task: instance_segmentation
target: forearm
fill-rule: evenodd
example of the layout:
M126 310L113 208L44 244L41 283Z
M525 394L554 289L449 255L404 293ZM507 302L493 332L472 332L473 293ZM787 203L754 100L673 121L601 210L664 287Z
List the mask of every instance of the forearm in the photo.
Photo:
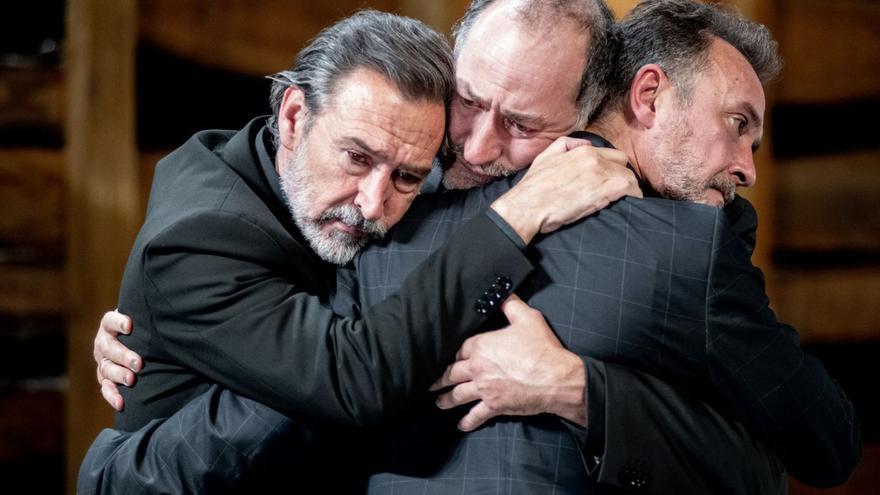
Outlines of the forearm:
M202 278L205 271L220 276L239 266L219 256L192 259L185 255L170 257L153 271L165 279L154 285L170 287L169 293L148 297L165 320L162 339L179 360L212 382L216 382L287 413L362 426L383 420L387 414L404 407L407 398L424 391L453 357L461 342L475 331L487 316L475 310L475 303L501 274L507 277L512 285L518 285L533 268L523 252L484 214L470 222L409 276L396 294L364 311L362 319L339 318L315 299L285 284L284 279L271 279L245 298L236 293L226 294L226 286L220 286L215 293L196 298L185 284L179 268L189 262ZM230 305L206 307L204 301L216 301L218 297L230 300Z
M256 470L262 473L288 472L309 457L315 434L313 430L282 415L267 407L214 386L168 418L155 420L138 430L130 433L107 429L100 434L87 453L80 468L77 484L77 493L225 493L242 489L241 481Z

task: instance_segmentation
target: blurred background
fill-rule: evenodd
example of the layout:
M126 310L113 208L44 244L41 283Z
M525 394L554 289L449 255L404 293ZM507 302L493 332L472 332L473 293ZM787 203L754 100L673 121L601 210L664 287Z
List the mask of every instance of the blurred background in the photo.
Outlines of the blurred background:
M112 423L112 411L100 398L91 346L102 312L115 307L121 270L141 221L155 161L201 128L240 128L253 116L268 113L266 75L288 67L294 55L319 29L363 6L411 15L445 33L466 8L467 0L392 0L32 0L28 2L4 2L0 16L0 476L7 486L26 486L31 493L70 493L83 454L99 430ZM769 90L767 137L758 159L759 181L749 195L759 210L761 225L756 261L766 272L771 300L779 316L799 329L804 347L821 359L856 404L866 445L861 466L846 486L828 491L810 490L793 482L791 493L869 494L880 488L880 414L870 391L880 374L880 145L873 119L880 111L880 2L873 0L728 0L749 17L771 26L786 63L782 80ZM619 16L626 13L636 0L607 1Z

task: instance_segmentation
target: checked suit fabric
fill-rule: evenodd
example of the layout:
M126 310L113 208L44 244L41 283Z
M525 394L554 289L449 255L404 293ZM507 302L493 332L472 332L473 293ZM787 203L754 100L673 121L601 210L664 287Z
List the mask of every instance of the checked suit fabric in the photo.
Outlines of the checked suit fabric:
M637 367L711 398L736 411L792 468L808 458L803 449L833 452L834 437L851 435L842 444L852 446L855 420L852 407L818 361L800 351L795 329L777 322L763 291L763 276L750 262L751 248L738 237L719 208L667 200L626 198L585 220L533 242L532 253L539 262L537 273L516 292L542 312L564 345L576 354ZM370 478L370 493L548 493L595 493L595 478L588 475L580 450L568 427L553 417L500 418L470 434L460 434L454 427L462 412L445 414L428 405L421 414L384 433L380 473ZM348 289L358 294L359 301L336 300L339 307L370 305L396 292L403 277L442 243L460 224L489 206L492 201L509 189L516 179L505 179L468 194L440 194L418 201L389 238L356 258L357 282L344 272L339 275L340 295Z

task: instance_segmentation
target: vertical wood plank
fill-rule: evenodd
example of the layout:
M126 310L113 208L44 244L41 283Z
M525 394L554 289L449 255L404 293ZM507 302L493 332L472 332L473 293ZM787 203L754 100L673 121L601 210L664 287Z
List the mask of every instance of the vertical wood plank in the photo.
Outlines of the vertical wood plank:
M452 26L464 13L467 6L470 2L466 0L448 0L443 2L419 0L398 0L398 6L401 14L418 19L443 34L450 35Z
M66 455L68 488L72 490L83 455L97 433L112 422L112 411L101 398L95 382L95 365L91 354L95 329L103 311L115 307L122 269L140 220L137 182L138 178L134 128L134 89L137 10L135 0L70 0L68 4L67 41L68 118L66 124L66 150L68 163L69 233L67 249L68 365L69 388L66 396L67 438Z

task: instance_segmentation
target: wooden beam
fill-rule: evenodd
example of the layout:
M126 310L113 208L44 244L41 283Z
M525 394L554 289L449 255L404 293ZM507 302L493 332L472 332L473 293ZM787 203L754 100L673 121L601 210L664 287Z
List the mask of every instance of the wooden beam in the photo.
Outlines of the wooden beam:
M779 36L780 47L785 61L785 66L779 94L780 101L802 103L860 99L880 97L877 81L880 77L880 36L876 33L880 22L880 3L861 0L841 0L830 2L826 0L779 0L779 17L785 21Z
M294 2L287 0L251 0L244 2L237 0L153 0L139 3L140 35L143 40L176 55L207 65L260 76L273 73L290 66L295 54L321 29L361 8L370 7L385 11L394 10L398 3L393 0L335 0L331 2Z
M66 179L63 166L64 156L61 151L37 149L1 149L0 154L0 211L4 212L0 217L0 253L4 248L22 245L49 249L56 248L63 251L63 244L66 232L66 204L65 187ZM55 259L63 258L63 254Z
M134 125L134 91L137 8L134 0L71 0L68 4L66 74L69 90L66 132L68 167L70 230L67 253L69 388L67 396L67 486L72 490L83 455L100 429L111 424L112 411L101 398L95 379L95 365L91 356L95 329L103 311L115 307L122 270L141 217L138 198L138 173Z
M634 6L640 2L640 0L608 0L606 3L612 10L617 18L619 19L627 15Z
M36 68L0 68L0 128L33 127L56 129L60 132L64 118L64 108L63 101L64 95L63 78L60 70L56 68L34 67Z
M401 14L416 18L422 21L441 33L446 34L451 34L451 29L453 25L464 13L469 1L465 0L448 0L443 2L419 0L397 0L398 7Z
M65 282L65 278L63 270L59 268L53 268L0 264L0 313L15 315L42 314L49 313L62 314L66 311ZM92 326L96 328L96 321Z
M780 161L778 165L776 208L779 213L776 224L777 236L777 247L788 250L811 251L839 251L844 250L873 251L880 255L880 216L876 213L880 199L880 150Z
M804 342L827 342L880 340L880 290L880 267L843 269L777 269L775 273L777 291L772 300L772 304L780 319L797 328Z

